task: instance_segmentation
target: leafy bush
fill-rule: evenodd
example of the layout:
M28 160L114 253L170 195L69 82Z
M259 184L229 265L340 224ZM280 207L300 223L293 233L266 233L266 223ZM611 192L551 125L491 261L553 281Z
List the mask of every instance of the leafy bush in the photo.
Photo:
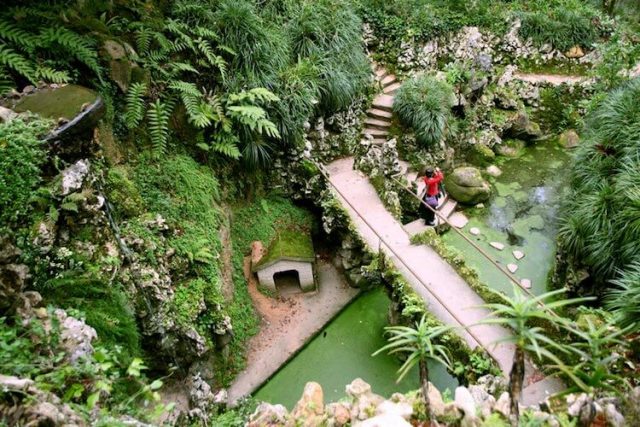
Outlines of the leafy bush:
M596 289L601 292L610 288L609 281L618 277L622 278L638 259L640 251L640 159L638 155L640 148L640 106L637 101L640 96L640 79L637 79L610 93L586 121L586 137L579 148L572 168L571 185L572 189L566 200L559 237L562 246L572 264L586 267L589 271ZM625 304L620 301L613 306L621 307ZM618 297L624 297L624 293L618 293Z
M6 227L22 219L29 211L29 200L33 192L41 181L41 167L46 159L44 146L44 142L40 139L46 134L51 127L51 122L40 120L27 120L18 118L8 123L0 124L0 227Z
M560 1L556 6L547 8L539 7L539 10L531 11L517 12L516 16L520 18L522 25L518 34L524 39L530 39L539 46L549 44L562 51L566 51L576 45L586 48L591 48L599 36L598 19L598 15L596 11L582 4L576 4L569 1Z
M429 145L437 143L445 136L451 113L453 90L448 84L426 75L422 75L413 78L402 85L395 98L393 109L403 124L413 129L419 142L425 145Z

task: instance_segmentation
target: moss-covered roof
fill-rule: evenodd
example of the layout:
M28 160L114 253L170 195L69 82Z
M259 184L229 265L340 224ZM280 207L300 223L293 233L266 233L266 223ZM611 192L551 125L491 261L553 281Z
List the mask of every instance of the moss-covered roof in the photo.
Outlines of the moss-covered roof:
M254 272L262 269L280 260L290 260L314 262L315 256L311 237L308 232L297 230L285 230L278 233L274 239L270 244L266 254L262 257L260 261L254 265L252 269Z

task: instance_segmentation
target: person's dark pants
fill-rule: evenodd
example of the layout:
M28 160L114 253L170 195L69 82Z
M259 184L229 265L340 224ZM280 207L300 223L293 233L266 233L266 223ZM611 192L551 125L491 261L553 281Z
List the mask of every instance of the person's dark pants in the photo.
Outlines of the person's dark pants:
M423 204L421 206L422 211L422 215L424 219L427 224L433 223L435 219L435 214L433 211ZM427 198L426 198L422 201L434 209L437 207L437 200L434 198L432 198L432 203L427 202ZM435 205L434 203L433 201L435 201Z

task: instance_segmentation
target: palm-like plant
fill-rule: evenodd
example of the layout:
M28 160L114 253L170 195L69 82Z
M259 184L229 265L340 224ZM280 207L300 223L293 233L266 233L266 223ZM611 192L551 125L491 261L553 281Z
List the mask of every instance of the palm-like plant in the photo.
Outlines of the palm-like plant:
M640 261L635 261L631 266L621 273L619 278L611 282L617 287L610 291L605 302L607 309L612 312L621 327L627 327L636 333L640 328Z
M523 294L519 289L514 287L512 298L502 296L505 302L482 305L492 311L491 316L480 323L485 324L498 324L509 328L513 332L501 342L511 342L515 347L514 359L509 376L509 393L511 401L511 409L514 425L517 425L519 418L519 402L523 387L525 368L525 354L529 352L535 354L539 360L545 358L552 360L558 368L564 364L549 349L553 348L564 353L568 351L546 335L544 330L538 326L532 326L532 322L541 320L550 322L555 325L568 325L568 320L560 317L553 313L554 309L589 300L589 298L581 298L553 300L559 295L565 292L562 289L545 293L533 298Z
M438 338L449 331L450 327L440 326L432 326L428 324L424 314L420 321L415 324L415 328L404 326L392 326L384 328L389 335L389 343L375 352L373 357L388 350L389 354L405 354L407 358L399 369L397 382L401 381L411 369L418 365L422 395L425 403L425 408L427 419L431 416L428 388L429 382L429 371L428 364L430 360L439 362L449 369L451 365L447 349L437 342Z

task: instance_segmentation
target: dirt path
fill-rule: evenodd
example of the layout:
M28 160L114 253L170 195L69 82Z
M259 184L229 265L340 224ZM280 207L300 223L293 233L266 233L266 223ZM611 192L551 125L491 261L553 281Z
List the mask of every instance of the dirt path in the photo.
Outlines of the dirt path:
M517 79L528 82L533 83L548 83L552 85L557 86L564 84L568 84L571 85L589 81L589 78L581 76L562 75L552 74L548 74L522 73L516 72L513 76Z
M298 294L285 297L270 298L258 291L255 280L249 274L248 258L245 262L245 275L249 275L249 291L255 307L262 320L260 332L247 343L247 367L236 378L228 391L231 406L240 398L253 392L272 375L330 320L358 294L358 290L350 287L332 264L321 260L317 262L318 285L319 290L312 294Z

